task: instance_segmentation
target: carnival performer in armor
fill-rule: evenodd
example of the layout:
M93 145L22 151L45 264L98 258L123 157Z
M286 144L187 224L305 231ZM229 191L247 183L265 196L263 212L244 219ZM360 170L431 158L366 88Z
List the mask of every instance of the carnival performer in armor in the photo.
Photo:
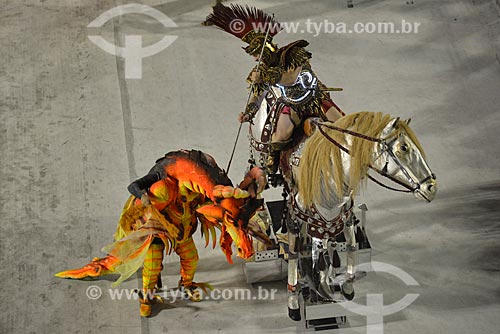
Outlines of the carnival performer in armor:
M251 122L259 109L262 102L265 98L272 118L270 135L266 143L269 154L267 164L268 172L275 173L278 167L279 155L282 150L291 146L292 138L295 129L302 128L306 119L312 117L317 117L323 120L334 121L345 115L331 99L328 91L337 89L327 88L317 77L310 64L311 53L305 49L309 43L304 40L298 40L280 48L273 42L273 38L282 28L271 16L256 8L232 4L229 8L218 2L213 8L213 13L207 16L204 25L213 25L239 38L249 45L243 49L259 63L248 76L247 81L250 85L251 95L245 111L239 114L239 122ZM281 93L275 95L274 90Z

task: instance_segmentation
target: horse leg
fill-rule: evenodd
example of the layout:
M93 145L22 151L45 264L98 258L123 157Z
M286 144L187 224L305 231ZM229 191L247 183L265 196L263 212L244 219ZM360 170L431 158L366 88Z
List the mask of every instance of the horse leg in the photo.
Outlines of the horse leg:
M196 290L197 286L193 281L194 276L197 266L199 258L197 250L194 242L191 237L184 242L176 245L175 252L180 256L180 263L181 267L180 272L181 278L179 282L179 287L183 287L190 300L195 301L200 301L201 297L200 292Z
M155 287L161 284L160 277L163 266L162 263L165 246L160 239L155 239L148 249L144 262L144 266L142 271L143 289L140 295L140 315L146 317L150 316L154 299Z
M334 296L335 289L334 280L336 276L336 266L335 255L334 244L327 239L323 239L320 246L319 252L316 269L317 269L319 275L318 290L319 294L324 298L328 300L333 300Z
M290 318L295 321L300 321L301 319L299 302L298 297L299 292L297 278L298 280L298 249L297 238L298 234L291 229L289 229L288 238L289 247L288 262L288 281L287 288L288 302L287 300L288 308L288 313Z
M62 271L54 275L57 277L64 278L81 279L89 277L98 277L113 273L115 268L121 263L117 258L111 255L107 255L106 257L102 258L94 258L92 261L81 268L77 269Z
M347 250L346 259L347 257L346 270L346 279L341 288L342 293L347 300L352 300L354 297L354 292L353 283L355 276L355 264L356 246L355 227L354 222L352 216L345 222L344 228L344 235L346 240Z

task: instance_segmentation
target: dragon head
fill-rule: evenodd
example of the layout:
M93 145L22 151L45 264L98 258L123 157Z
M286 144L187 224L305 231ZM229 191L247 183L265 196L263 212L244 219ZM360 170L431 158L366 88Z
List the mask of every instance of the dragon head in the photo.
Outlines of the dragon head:
M248 224L249 220L255 212L262 204L263 200L252 197L247 191L229 186L218 185L214 187L214 203L200 207L197 211L210 221L222 224L222 231L220 241L220 245L227 258L228 262L232 263L232 250L231 248L233 241L237 248L237 255L243 259L247 259L253 255L253 250L252 239L249 235Z

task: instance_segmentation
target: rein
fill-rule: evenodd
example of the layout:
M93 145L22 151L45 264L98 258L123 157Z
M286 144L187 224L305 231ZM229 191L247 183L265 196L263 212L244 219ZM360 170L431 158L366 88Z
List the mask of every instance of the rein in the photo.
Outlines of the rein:
M324 127L370 141L378 143L384 143L384 140L377 138L372 137L352 131L334 126L321 123L316 121L315 124L317 125L318 129L323 136L340 149L346 153L350 155L350 151L326 133L321 127ZM377 171L372 166L368 166L381 175L398 184L409 190L398 189L388 186L377 180L367 173L367 176L370 180L383 187L390 190L399 192L410 193L418 189L420 185L418 183L416 188L413 188L394 178L386 173ZM393 155L391 151L387 149L387 145L385 145L385 150L387 150L393 159L400 168L411 183L414 184L416 183L408 176L406 171L397 158ZM423 183L428 180L430 177L421 182Z
M317 121L315 121L315 123L318 127L323 135L328 138L329 138L330 141L334 141L335 142L337 146L341 144L336 142L324 132L321 128L321 126L334 130L338 131L342 133L346 133L369 141L376 142L380 143L382 140L378 138L368 136L352 131L338 127L333 125L321 123ZM344 149L347 153L347 149L344 148Z

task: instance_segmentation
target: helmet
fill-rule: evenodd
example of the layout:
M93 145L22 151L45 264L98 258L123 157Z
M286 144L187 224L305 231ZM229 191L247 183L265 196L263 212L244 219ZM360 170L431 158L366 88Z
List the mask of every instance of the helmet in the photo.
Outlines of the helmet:
M272 37L282 30L281 26L278 22L274 21L273 17L254 7L244 6L233 4L229 7L224 6L220 1L213 8L213 13L209 14L203 24L206 25L214 25L220 29L225 31L239 38L249 46L243 48L249 55L259 55L263 52L263 59L271 58L271 54L275 53L278 49L277 45L272 42Z

